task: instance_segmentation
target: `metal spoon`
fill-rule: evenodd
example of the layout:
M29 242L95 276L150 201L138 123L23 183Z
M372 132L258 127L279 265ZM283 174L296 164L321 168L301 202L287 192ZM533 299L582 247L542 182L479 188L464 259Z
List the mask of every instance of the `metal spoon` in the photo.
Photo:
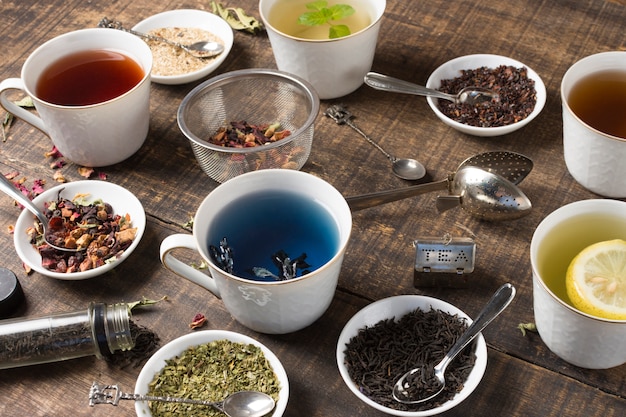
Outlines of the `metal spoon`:
M100 27L121 30L146 39L165 43L183 50L189 54L197 58L210 58L221 54L224 50L224 45L213 41L201 41L188 45L178 43L159 36L138 32L134 30L125 28L122 25L120 21L111 21L105 17L100 22L98 26Z
M263 417L275 408L275 400L270 396L264 393L253 391L241 391L233 393L220 402L214 402L164 396L153 396L137 394L131 394L122 392L118 385L100 385L94 382L89 393L89 405L92 406L99 404L109 404L117 406L120 400L147 401L156 401L180 403L203 405L212 407L222 412L230 417Z
M473 340L479 335L481 331L507 307L514 298L516 291L512 285L507 283L500 287L485 306L478 316L450 349L441 362L429 370L424 366L413 369L404 374L395 384L392 393L394 399L399 402L406 404L418 404L429 400L439 395L445 389L445 372L447 367L454 358ZM431 381L439 389L428 389L428 394L422 393L424 397L416 398L410 395L418 390L407 391L412 387L410 381L420 380Z
M425 96L448 100L460 104L468 104L473 105L477 103L499 99L499 95L489 89L478 87L468 87L464 88L456 94L450 94L395 78L374 72L368 72L364 79L366 84L375 89L385 91Z
M43 236L47 244L54 249L67 252L77 252L79 249L55 245L51 240L50 235L51 230L50 221L40 209L26 196L17 189L12 182L7 179L4 175L0 175L0 190L11 197L37 217L43 228Z
M332 118L338 125L346 124L360 134L369 143L377 149L391 161L393 173L400 178L407 180L417 180L423 178L427 172L425 168L419 161L412 159L399 159L391 155L375 142L356 125L350 120L353 116L342 104L336 104L329 107L324 114L328 117Z

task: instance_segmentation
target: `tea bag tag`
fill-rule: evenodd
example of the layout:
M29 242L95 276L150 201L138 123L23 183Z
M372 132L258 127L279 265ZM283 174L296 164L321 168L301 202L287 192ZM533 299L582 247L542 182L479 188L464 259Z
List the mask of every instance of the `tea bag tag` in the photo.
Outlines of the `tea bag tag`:
M473 272L475 263L475 253L476 245L473 239L465 237L455 237L445 236L441 238L420 238L414 241L416 252L414 275L414 287L466 287L468 281L467 274Z

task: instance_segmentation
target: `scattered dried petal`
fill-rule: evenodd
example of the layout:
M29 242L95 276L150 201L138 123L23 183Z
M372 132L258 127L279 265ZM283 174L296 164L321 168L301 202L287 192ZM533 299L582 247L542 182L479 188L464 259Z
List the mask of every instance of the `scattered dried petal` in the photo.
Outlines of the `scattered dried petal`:
M203 314L199 313L194 316L193 321L188 325L192 329L196 329L201 327L205 324L207 320L205 316Z

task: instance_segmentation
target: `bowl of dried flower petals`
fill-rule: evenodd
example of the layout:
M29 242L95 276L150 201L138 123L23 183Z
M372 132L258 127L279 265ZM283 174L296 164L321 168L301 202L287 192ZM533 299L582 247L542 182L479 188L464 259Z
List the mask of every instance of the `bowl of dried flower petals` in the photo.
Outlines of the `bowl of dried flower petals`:
M178 9L155 14L136 24L132 29L138 32L161 37L180 44L189 45L199 41L216 42L224 46L223 52L216 56L205 58L192 56L183 50L156 40L148 40L147 42L153 54L153 65L151 75L151 80L156 83L170 85L189 83L207 76L217 69L227 57L233 45L234 39L233 31L229 24L221 17L207 11L190 9Z
M474 104L458 104L450 101L428 97L427 102L438 118L448 125L464 133L475 136L491 137L505 135L525 126L538 116L545 104L547 95L544 83L536 72L521 62L504 56L485 54L475 54L455 58L443 64L434 71L427 80L426 86L450 94L456 94L465 87L481 87L495 92L499 97Z
M420 366L431 367L440 362L448 351L472 321L462 310L440 299L419 295L400 295L379 300L363 308L350 319L339 336L336 355L339 371L348 388L363 402L374 408L391 415L411 417L419 417L436 415L456 407L472 393L480 382L485 372L487 363L487 349L484 337L480 335L457 356L446 369L446 386L441 394L420 404L406 404L396 401L392 396L393 387L399 378L412 369Z
M222 74L206 81L190 91L180 104L177 115L179 128L189 141L199 165L208 176L220 183L244 173L264 169L300 169L308 159L313 141L314 123L319 111L319 97L311 85L297 76L272 69L243 69Z
M47 217L64 224L55 237L55 242L61 242L59 246L76 249L76 251L62 251L51 247L45 243L39 222L30 211L23 209L18 218L14 230L14 242L17 253L26 268L52 278L67 280L81 280L101 275L111 270L128 258L139 243L146 227L146 217L142 204L131 192L120 186L112 183L98 180L86 180L62 184L45 191L33 199L33 203L41 209Z
M184 335L173 340L162 347L147 361L140 372L135 385L135 393L143 395L179 397L215 402L223 401L228 395L241 391L255 391L264 393L272 397L276 404L266 417L281 417L285 411L289 397L289 384L286 372L276 355L267 347L251 337L235 332L223 330L203 330ZM157 417L177 415L202 416L224 416L221 412L202 405L137 401L134 406L138 417Z

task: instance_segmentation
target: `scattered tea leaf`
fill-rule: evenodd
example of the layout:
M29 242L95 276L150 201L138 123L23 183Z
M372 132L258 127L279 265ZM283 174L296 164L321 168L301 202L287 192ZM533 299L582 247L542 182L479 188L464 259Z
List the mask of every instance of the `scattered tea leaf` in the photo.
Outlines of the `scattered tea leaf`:
M147 297L142 297L142 299L134 302L128 303L127 304L130 313L133 309L134 309L138 307L148 306L149 305L153 305L161 301L165 301L169 298L166 296L164 296L159 299L155 300L146 298Z
M521 331L523 336L526 336L526 332L529 331L537 333L536 323L521 323L516 327Z
M218 15L224 19L234 30L242 30L254 34L263 30L263 25L255 18L250 16L241 8L226 8L214 1L211 4L213 13Z

